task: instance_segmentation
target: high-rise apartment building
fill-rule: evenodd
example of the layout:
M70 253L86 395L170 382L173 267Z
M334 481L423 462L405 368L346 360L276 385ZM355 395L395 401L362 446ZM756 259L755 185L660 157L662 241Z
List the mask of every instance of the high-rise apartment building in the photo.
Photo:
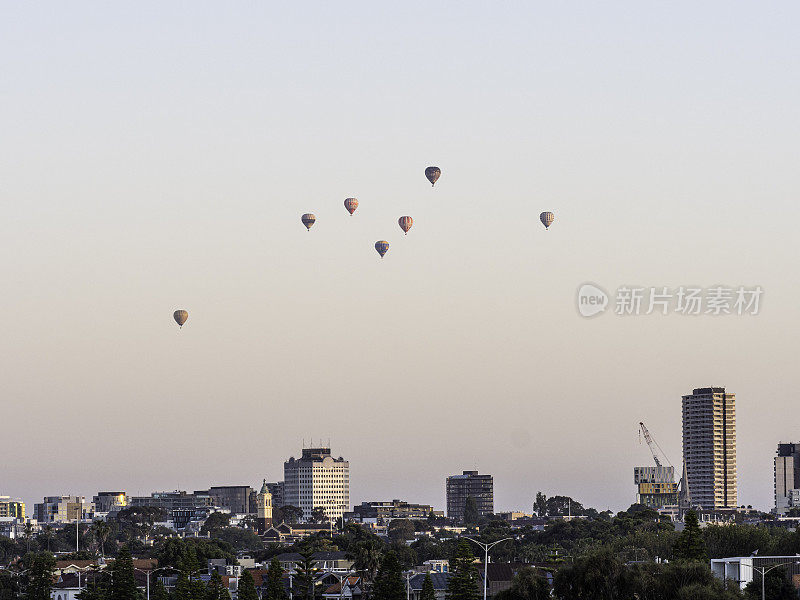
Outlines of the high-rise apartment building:
M340 457L335 459L330 452L330 448L304 448L300 459L291 458L284 463L284 504L299 507L303 512L303 519L308 520L314 508L322 508L329 519L334 520L341 517L348 509L350 501L349 492L349 462Z
M794 498L798 496L791 491L800 489L800 443L778 443L777 455L774 460L774 486L775 510L778 515L784 515L792 508L796 508Z
M711 510L737 507L736 430L735 407L735 394L729 393L722 387L694 388L693 393L682 397L683 454L690 499L693 506Z
M0 496L0 517L23 519L25 519L25 504L20 500L15 500L8 496Z
M469 496L475 499L479 516L483 516L494 512L493 501L493 479L491 475L481 475L476 471L465 471L460 475L449 476L446 481L447 511L447 517L463 521L466 502Z

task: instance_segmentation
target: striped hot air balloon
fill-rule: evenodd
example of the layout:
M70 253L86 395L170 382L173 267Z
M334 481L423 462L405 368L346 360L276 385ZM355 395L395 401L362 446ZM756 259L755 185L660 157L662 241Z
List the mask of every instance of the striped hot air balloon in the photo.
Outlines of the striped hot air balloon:
M181 328L188 318L188 311L181 309L175 311L173 315L174 319Z
M359 204L357 198L347 198L344 202L345 207L352 216Z
M302 215L301 220L308 230L314 225L316 219L314 214L308 213Z
M540 219L544 226L548 229L553 222L555 217L552 212L547 211L540 214Z
M408 216L401 216L398 221L399 225L406 235L409 230L413 225L413 221L412 217Z
M440 168L435 166L430 166L425 169L425 176L431 183L433 187L439 178L441 174Z
M375 243L375 248L379 255L383 258L389 248L389 242L382 240Z

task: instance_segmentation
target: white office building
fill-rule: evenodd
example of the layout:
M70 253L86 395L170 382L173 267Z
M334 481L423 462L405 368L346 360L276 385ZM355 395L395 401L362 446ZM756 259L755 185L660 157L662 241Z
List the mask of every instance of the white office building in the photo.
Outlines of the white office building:
M349 508L350 501L349 490L349 462L340 457L335 459L330 452L330 448L304 448L300 459L292 457L284 463L284 503L298 507L303 511L303 519L308 521L314 508L322 508L327 516L332 521L341 517Z

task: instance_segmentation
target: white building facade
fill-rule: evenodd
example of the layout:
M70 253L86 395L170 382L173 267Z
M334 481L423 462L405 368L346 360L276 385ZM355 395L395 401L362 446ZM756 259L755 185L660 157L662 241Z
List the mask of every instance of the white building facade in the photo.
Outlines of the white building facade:
M284 503L300 508L303 512L303 520L308 520L315 508L322 508L331 521L340 518L349 508L350 501L349 490L349 462L340 457L335 459L330 452L330 448L304 448L300 459L291 458L284 463Z

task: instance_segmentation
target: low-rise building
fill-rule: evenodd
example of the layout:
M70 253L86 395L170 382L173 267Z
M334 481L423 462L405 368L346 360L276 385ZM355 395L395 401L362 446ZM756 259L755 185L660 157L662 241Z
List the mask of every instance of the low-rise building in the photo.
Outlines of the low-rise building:
M95 508L95 512L100 513L115 513L128 507L129 501L127 494L123 491L102 491L93 497L93 503Z
M443 517L444 511L435 511L431 505L417 504L395 499L391 501L381 501L363 502L359 505L353 507L353 511L344 515L346 519L360 522L372 520L378 524L385 524L394 519L426 519L430 516Z
M352 559L348 558L348 553L341 551L330 551L328 552L316 552L311 556L315 562L315 568L321 571L337 573L342 572L348 573L352 570L354 563ZM304 558L298 553L285 553L277 555L283 569L289 573L295 573L297 566Z
M53 496L44 498L42 503L34 504L34 518L40 523L65 523L70 522L92 520L94 512L94 507L92 503L87 503L85 497L81 496Z
M715 576L724 581L734 581L743 590L747 584L755 579L760 581L761 571L776 565L783 565L787 576L797 589L800 584L800 556L755 556L713 559L710 562L712 571Z
M430 575L433 585L436 600L446 600L447 596L447 591L450 573L442 573L432 572ZM409 578L408 582L409 594L409 600L420 600L422 588L425 578L429 574L418 574Z

